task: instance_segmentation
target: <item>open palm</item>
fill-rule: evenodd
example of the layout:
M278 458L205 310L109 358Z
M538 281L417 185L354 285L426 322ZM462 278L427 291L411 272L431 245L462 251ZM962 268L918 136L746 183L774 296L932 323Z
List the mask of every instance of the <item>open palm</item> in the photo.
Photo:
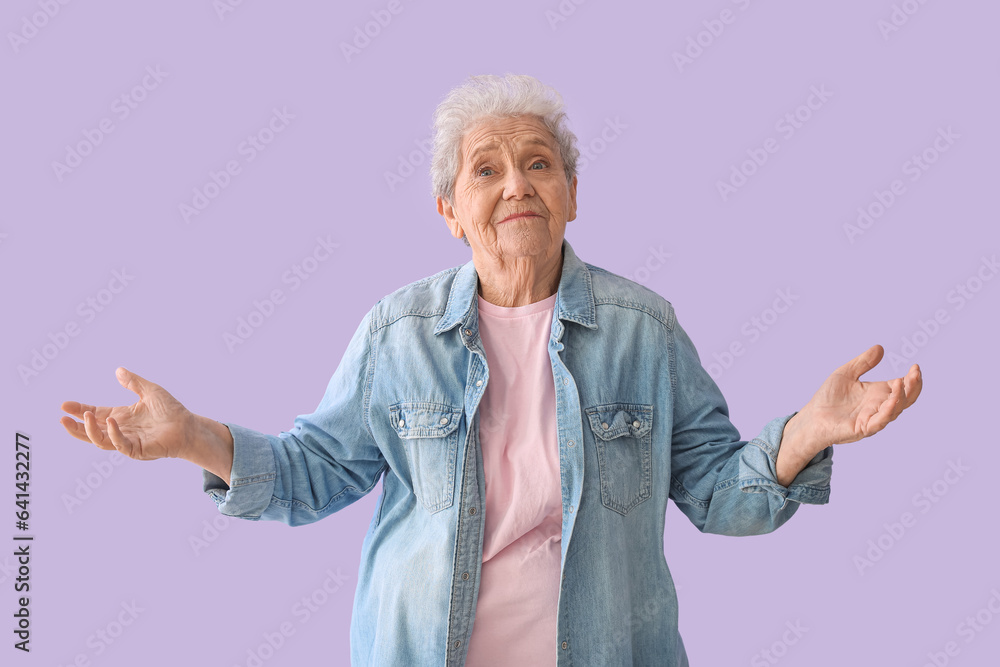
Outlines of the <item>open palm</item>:
M132 405L112 407L98 407L73 401L66 401L61 406L62 410L79 419L82 423L67 416L61 417L60 422L72 436L106 450L117 450L133 459L150 460L165 458L178 458L190 437L194 415L162 387L119 366L115 374L122 386L136 393L140 399Z
M803 421L808 421L817 440L824 443L839 444L854 442L878 432L917 400L922 386L922 377L919 367L915 364L911 366L906 376L889 381L871 382L861 381L860 376L875 367L883 357L884 351L881 345L875 345L833 372L803 409Z

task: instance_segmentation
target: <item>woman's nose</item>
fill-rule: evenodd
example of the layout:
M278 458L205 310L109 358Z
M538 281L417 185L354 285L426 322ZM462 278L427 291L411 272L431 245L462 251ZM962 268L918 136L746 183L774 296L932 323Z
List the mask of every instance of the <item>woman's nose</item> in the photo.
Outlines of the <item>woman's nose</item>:
M520 198L528 195L533 194L533 189L527 175L521 169L513 168L509 168L504 182L504 198Z

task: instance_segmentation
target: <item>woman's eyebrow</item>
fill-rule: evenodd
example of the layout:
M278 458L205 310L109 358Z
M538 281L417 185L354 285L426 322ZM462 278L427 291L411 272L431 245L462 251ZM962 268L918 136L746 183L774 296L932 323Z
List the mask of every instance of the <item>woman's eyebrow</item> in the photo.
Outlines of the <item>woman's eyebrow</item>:
M499 144L497 143L492 143L478 148L471 154L469 159L470 163L476 161L481 155L495 152ZM552 146L547 142L540 138L535 137L518 142L518 146L540 146L552 151Z

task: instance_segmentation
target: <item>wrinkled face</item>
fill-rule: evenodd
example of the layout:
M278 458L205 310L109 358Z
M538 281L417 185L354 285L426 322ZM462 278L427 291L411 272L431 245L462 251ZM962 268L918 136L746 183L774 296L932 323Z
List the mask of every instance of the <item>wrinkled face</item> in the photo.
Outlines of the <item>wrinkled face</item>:
M567 222L576 218L576 177L568 184L556 141L542 121L533 115L482 122L470 129L463 137L460 163L452 202L438 198L438 209L456 238L467 236L475 258L504 262L523 257L549 258L560 251Z

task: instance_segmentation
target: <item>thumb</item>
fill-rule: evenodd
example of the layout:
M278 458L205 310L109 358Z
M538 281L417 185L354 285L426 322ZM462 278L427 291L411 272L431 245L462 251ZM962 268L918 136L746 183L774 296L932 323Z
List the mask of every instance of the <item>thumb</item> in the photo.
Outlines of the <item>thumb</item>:
M116 368L116 376L122 386L136 393L140 398L144 398L146 393L152 388L152 384L140 376L122 367Z
M864 374L876 366L882 359L885 351L881 345L876 344L846 364L845 369L853 379L857 379Z

